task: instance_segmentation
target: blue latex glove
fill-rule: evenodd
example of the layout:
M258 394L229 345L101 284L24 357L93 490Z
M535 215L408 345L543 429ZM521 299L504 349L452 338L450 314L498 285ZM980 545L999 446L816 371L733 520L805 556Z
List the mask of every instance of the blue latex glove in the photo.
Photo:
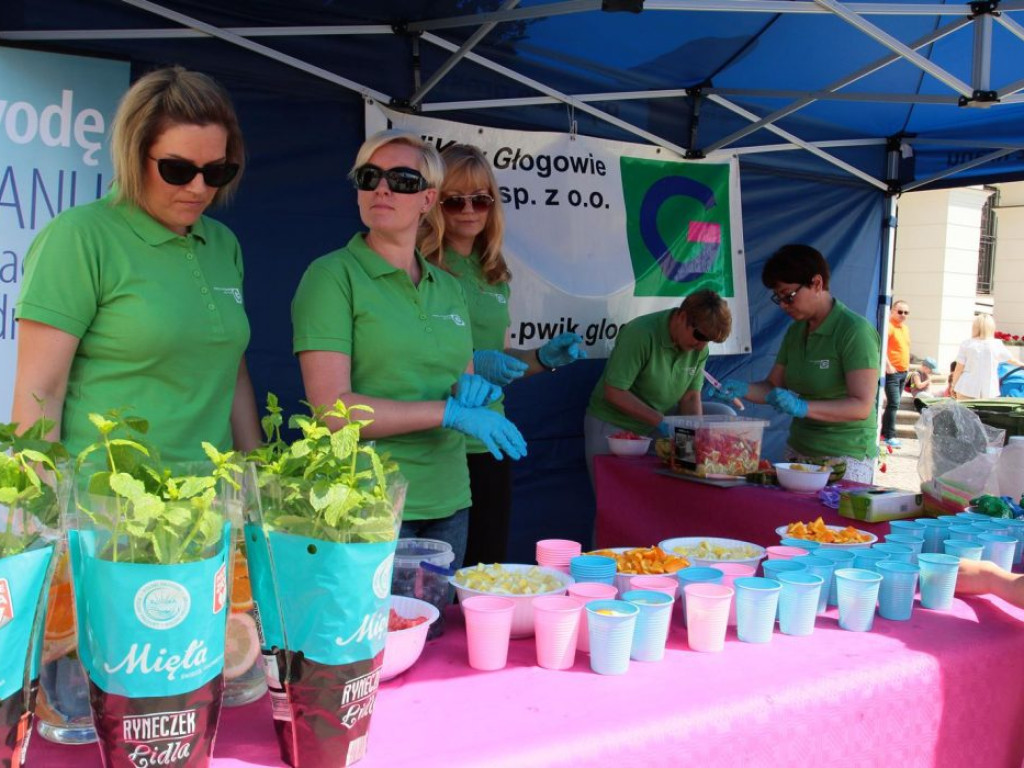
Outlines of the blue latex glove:
M808 405L806 401L799 397L796 393L784 388L775 388L766 396L766 402L777 410L781 412L797 418L801 418L806 417L808 410Z
M747 395L750 383L734 379L727 379L721 382L721 390L711 389L708 399L729 404L736 398L742 398Z
M523 376L529 368L529 364L498 350L479 350L473 353L474 372L491 382L500 386L504 386Z
M520 432L513 423L496 412L483 408L470 408L462 406L453 396L447 400L442 423L442 427L454 429L476 438L483 442L495 458L500 460L507 456L512 459L517 460L525 456L527 451L526 443Z
M584 339L577 333L565 332L549 341L537 350L538 361L547 368L554 368L566 365L587 357L586 351L582 346Z
M655 427L653 431L653 436L660 438L667 438L673 436L673 431L671 427L664 419L660 424Z
M479 375L462 373L460 376L455 389L455 396L460 405L469 408L474 408L488 405L498 399L502 393L501 388Z

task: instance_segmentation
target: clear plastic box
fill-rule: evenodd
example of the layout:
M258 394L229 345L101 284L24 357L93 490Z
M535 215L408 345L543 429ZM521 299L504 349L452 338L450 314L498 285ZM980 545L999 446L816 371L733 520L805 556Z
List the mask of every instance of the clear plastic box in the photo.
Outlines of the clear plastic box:
M448 580L453 571L449 568L455 556L449 544L439 540L420 538L402 538L397 541L393 570L391 590L392 594L422 599L435 606L441 613L440 618L431 625L428 635L429 640L444 632L444 610L451 601L451 588Z
M701 476L740 476L757 471L760 459L763 433L768 421L737 416L719 415L666 417L665 421L674 429L672 463L674 469L692 472Z

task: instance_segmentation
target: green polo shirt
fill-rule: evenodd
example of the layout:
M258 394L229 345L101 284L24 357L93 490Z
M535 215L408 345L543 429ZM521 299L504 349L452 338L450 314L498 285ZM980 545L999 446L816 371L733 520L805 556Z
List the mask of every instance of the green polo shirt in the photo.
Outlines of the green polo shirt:
M293 351L336 351L351 357L351 388L356 393L388 399L407 401L444 401L472 357L472 340L465 296L456 278L418 256L423 276L417 287L404 270L396 268L367 246L362 234L355 235L345 247L317 259L307 268L292 303ZM454 430L437 428L377 439L377 448L391 454L410 484L403 514L406 520L439 519L471 504L464 435Z
M202 216L185 237L173 233L134 205L114 204L112 193L99 200L61 213L37 235L27 255L24 279L17 307L17 317L52 326L80 338L69 374L60 435L73 455L100 437L87 415L117 409L147 419L151 425L146 440L168 461L205 459L200 442L207 441L224 450L232 446L230 415L239 364L250 337L242 296L243 267L240 246L228 227Z
M510 286L507 282L493 284L487 283L478 256L475 252L466 258L449 248L444 253L444 265L459 281L463 288L469 309L474 350L495 350L504 351L506 334L511 321L509 309ZM466 448L468 453L479 453L490 452L480 440L466 436ZM504 416L503 397L488 407Z
M651 407L663 414L677 404L686 392L701 389L705 362L708 356L707 346L701 350L680 350L669 334L669 320L675 309L668 309L635 318L619 330L615 346L602 374L593 391L589 402L588 413L601 420L640 434L648 434L652 429L651 425L627 415L607 401L604 394L605 385L629 391Z
M832 309L818 328L809 334L807 321L794 322L787 331L775 362L785 367L784 386L808 400L833 400L845 398L848 394L845 377L849 371L880 368L880 340L877 331L867 320L836 300ZM850 456L856 458L872 457L877 454L877 431L876 408L872 407L871 414L862 420L846 422L824 422L806 418L794 418L790 427L789 444L795 451L810 457Z

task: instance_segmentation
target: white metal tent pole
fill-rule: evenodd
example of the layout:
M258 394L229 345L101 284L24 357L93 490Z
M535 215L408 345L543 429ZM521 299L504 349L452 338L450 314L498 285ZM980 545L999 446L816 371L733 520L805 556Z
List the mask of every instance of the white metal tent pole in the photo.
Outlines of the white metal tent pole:
M133 29L50 30L30 31L21 30L11 31L0 31L0 39L18 41L94 40L137 39L173 39L210 37L210 34L197 29L169 28ZM393 28L388 25L335 26L262 27L237 27L221 28L221 31L243 37L294 37L372 35L392 34Z
M972 168L980 166L1012 153L1019 151L1016 147L1002 149L971 161L955 166L946 169L929 177L906 184L901 191L908 192L926 185L941 179Z
M356 92L367 98L371 98L384 102L390 101L390 97L386 94L293 57L196 19L145 0L120 0L125 4L133 6L220 39Z
M1019 24L1004 13L995 18L995 21L1004 27L1021 40L1024 40L1024 28Z
M992 14L984 13L974 19L974 33L972 63L972 85L976 91L989 91L991 79L992 27Z

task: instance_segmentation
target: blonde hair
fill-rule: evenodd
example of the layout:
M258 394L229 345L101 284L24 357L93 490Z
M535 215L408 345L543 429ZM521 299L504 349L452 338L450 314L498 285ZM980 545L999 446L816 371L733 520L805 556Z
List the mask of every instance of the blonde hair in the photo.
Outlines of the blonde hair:
M713 342L720 343L724 342L730 334L732 321L731 312L726 301L714 291L707 289L703 289L688 295L677 310L685 312L688 323L693 327L708 335Z
M152 146L166 130L176 125L220 125L227 131L226 162L239 164L239 172L230 183L217 189L213 198L213 205L228 201L234 194L243 175L245 164L245 147L237 116L228 94L217 82L207 75L178 66L173 66L148 73L134 83L121 99L112 124L111 149L115 182L117 186L116 200L143 207L145 167Z
M378 132L367 138L359 148L355 161L348 174L350 180L354 179L356 170L364 165L368 164L371 157L376 151L389 144L401 144L411 147L419 152L421 160L417 169L425 177L429 188L439 188L445 176L445 165L435 147L414 134L393 129Z
M480 150L476 146L465 144L452 144L441 153L447 169L439 197L444 198L445 189L457 188L462 189L483 190L495 200L488 213L486 224L474 243L474 250L478 254L483 276L491 285L511 281L511 275L502 252L505 223L498 185L490 165ZM426 258L433 263L442 265L445 245L445 222L441 206L437 205L425 219L421 236L421 250Z
M995 323L992 315L986 314L980 314L975 317L972 326L972 338L989 339L994 338L995 332Z

